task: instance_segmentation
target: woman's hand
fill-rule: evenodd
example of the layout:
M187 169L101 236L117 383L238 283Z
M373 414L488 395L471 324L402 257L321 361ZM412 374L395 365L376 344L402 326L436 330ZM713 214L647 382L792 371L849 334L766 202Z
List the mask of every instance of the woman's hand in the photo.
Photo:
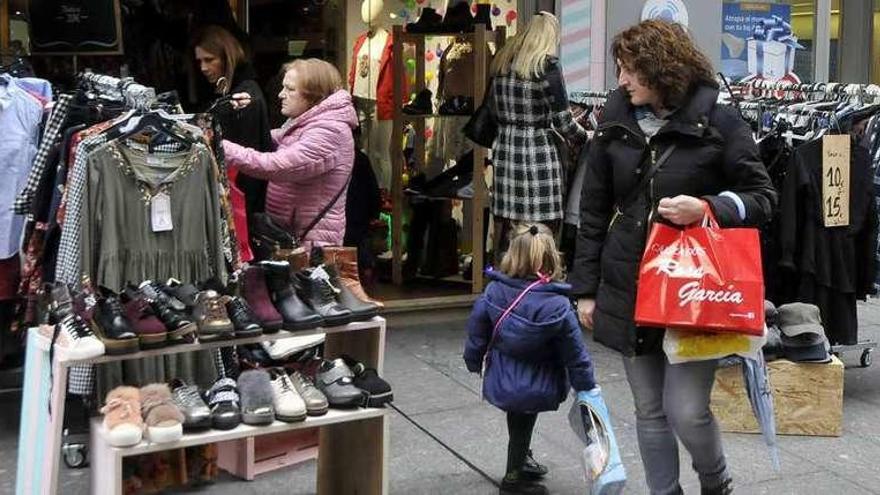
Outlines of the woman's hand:
M683 226L692 224L701 221L706 212L707 204L702 200L692 196L680 195L672 198L664 198L660 200L657 212L664 218L674 224Z
M580 298L577 305L578 311L578 318L582 325L588 329L593 330L593 314L595 309L596 303L595 299L587 298Z
M236 93L231 96L230 102L233 108L237 110L243 109L248 106L251 102L251 94L244 92L240 93Z

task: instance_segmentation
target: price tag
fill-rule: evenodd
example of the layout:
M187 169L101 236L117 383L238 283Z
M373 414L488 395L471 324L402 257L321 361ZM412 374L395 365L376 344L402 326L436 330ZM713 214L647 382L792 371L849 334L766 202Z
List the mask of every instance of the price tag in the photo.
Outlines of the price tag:
M164 232L173 230L170 196L165 193L158 193L151 200L150 205L152 232Z
M825 135L822 141L822 193L823 215L825 227L833 227L848 226L850 222L850 149L851 143L849 135Z

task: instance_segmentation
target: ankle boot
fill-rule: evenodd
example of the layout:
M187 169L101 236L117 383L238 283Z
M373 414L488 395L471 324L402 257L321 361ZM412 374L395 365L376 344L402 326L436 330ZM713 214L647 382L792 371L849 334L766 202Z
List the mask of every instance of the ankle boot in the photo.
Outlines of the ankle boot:
M527 479L518 472L510 472L502 480L499 493L504 494L544 495L550 494L548 490L542 483Z
M733 483L731 478L727 478L722 484L716 487L710 488L705 487L701 487L701 495L731 495L733 492Z
M340 304L351 311L353 321L366 321L371 319L378 314L379 308L377 304L359 299L349 287L345 285L340 278L335 266L329 265L324 265L323 268L329 276L329 281L332 286L339 290L337 297Z
M133 325L124 311L118 295L108 288L99 287L99 297L96 308L93 322L98 334L105 346L107 354L125 354L139 351L139 344L138 337L134 330Z
M491 18L491 4L477 4L476 8L477 8L475 17L474 18L474 24L484 24L487 31L492 31L493 29Z
M433 102L432 104L433 94L430 89L424 89L418 93L414 99L403 107L403 113L411 115L429 115L433 113Z
M284 320L274 306L269 292L267 288L266 278L264 270L261 266L252 265L244 269L241 278L241 295L247 302L253 311L260 323L265 333L274 333L281 329Z
M408 23L406 26L406 31L410 33L431 33L440 32L440 29L443 18L432 7L424 7L421 12L418 20L414 23Z
M441 24L441 30L445 33L456 33L473 32L474 19L471 13L471 9L467 1L463 0L447 8L444 18Z
M267 286L275 307L281 315L284 322L283 326L285 330L303 330L315 328L324 325L324 320L321 314L311 308L298 296L297 289L291 276L290 264L286 262L266 262L259 263L265 271Z
M323 318L326 326L339 326L349 324L352 318L352 311L339 304L336 290L329 281L329 275L322 267L297 272L295 276L295 283L298 294Z
M335 267L340 280L341 284L347 287L355 296L358 300L377 305L380 309L384 308L384 304L369 297L361 284L359 275L357 247L324 247L323 252L326 265Z

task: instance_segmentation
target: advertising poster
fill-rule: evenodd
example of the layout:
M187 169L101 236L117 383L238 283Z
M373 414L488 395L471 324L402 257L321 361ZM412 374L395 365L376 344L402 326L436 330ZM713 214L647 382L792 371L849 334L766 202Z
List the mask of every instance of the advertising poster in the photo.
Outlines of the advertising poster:
M784 79L800 82L794 71L795 50L803 49L791 31L791 5L780 3L724 2L722 16L721 67L724 75L734 81L758 78L774 81Z

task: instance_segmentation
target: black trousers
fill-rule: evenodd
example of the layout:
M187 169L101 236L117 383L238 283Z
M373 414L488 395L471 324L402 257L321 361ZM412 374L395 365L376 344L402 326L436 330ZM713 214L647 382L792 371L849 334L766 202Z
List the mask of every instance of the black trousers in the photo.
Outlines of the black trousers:
M519 470L524 463L529 450L533 431L537 418L537 414L507 412L507 422L509 437L508 452L506 472L511 473Z

